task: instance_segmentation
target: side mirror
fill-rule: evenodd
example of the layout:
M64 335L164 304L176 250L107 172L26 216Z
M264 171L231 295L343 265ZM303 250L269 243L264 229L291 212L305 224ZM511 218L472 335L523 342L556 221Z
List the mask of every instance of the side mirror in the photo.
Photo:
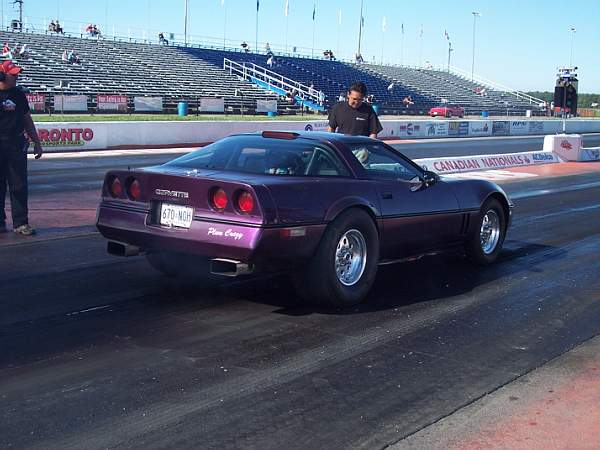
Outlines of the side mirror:
M423 175L414 177L409 181L410 185L410 189L412 192L416 192L425 188L433 185L439 180L439 176L435 173L431 171L424 171Z
M438 181L439 181L439 176L434 172L426 170L423 175L422 180L424 184L428 187L434 184Z

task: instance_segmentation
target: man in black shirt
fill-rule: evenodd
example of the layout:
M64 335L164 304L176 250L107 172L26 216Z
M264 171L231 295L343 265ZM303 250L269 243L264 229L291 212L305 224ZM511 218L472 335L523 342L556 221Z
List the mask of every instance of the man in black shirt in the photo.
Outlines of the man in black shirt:
M372 138L376 138L378 133L382 131L383 128L376 114L371 105L364 103L364 100L367 93L367 89L365 84L361 82L359 83L354 83L350 88L347 95L347 101L341 101L335 104L331 109L329 113L329 124L328 131L352 135L368 136Z
M31 115L27 99L24 93L16 87L17 78L22 69L10 61L4 61L0 66L0 232L7 232L4 206L7 184L10 192L11 207L13 228L14 232L23 235L31 235L35 232L28 223L28 216L27 153L29 142L24 133L25 131L34 144L35 159L39 159L42 155L42 147L34 124Z

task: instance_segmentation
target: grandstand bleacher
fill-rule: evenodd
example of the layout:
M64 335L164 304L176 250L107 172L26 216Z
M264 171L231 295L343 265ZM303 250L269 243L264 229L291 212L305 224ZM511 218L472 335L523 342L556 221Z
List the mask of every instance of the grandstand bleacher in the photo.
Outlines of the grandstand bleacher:
M179 101L187 101L194 108L202 97L224 97L226 111L239 112L241 108L250 113L254 112L257 100L277 100L279 113L295 114L301 110L299 105L291 104L272 92L223 69L224 58L241 63L251 63L265 67L268 55L188 46L171 46L106 39L100 39L14 31L1 31L0 38L11 46L27 44L28 55L14 60L25 69L19 83L31 92L46 94L46 107L49 112L53 107L52 96L56 94L83 94L88 96L88 107L91 112L96 110L96 94L114 94L127 95L132 106L134 96L163 96L165 110L174 111ZM539 106L515 95L478 84L450 72L407 67L360 64L322 59L275 55L272 71L306 85L313 84L315 89L326 94L325 106L332 105L354 80L365 82L379 107L380 114L427 114L429 108L444 102L464 107L468 114L478 114L485 110L491 115L505 114L509 110L512 115L524 114L526 110L537 112ZM61 59L63 52L72 48L79 57L82 64L74 65ZM410 95L415 104L408 107L403 103L403 99ZM61 81L68 87L59 88Z

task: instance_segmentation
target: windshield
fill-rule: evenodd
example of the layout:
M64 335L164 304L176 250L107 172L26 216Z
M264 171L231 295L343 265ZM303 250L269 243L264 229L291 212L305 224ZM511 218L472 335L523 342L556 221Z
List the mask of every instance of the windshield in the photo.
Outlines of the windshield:
M300 139L288 140L265 138L259 135L252 136L233 136L199 149L165 164L169 166L175 166L193 169L203 169L226 170L249 173L285 176L348 176L349 172L334 152L330 149L316 144L312 141Z

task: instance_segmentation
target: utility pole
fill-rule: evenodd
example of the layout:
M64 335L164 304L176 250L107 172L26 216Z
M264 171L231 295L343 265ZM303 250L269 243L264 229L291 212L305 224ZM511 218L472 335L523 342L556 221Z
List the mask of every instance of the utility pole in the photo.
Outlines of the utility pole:
M14 4L18 4L19 10L19 25L18 30L21 31L22 31L23 25L23 1L25 0L14 0L13 2L13 6Z
M358 45L358 49L357 56L362 54L361 53L361 42L362 36L363 16L363 1L365 0L361 0L360 18L359 23L359 32Z
M571 39L570 52L569 67L573 67L573 52L574 42L574 38L576 31L577 30L573 27L570 28L571 34Z
M451 42L449 40L448 45L448 59L447 68L448 74L450 71L450 65L451 53L453 50Z
M474 73L475 53L475 39L476 21L477 17L480 17L481 15L479 12L475 11L472 12L473 16L473 26L472 47L472 75L471 80L473 83L474 77Z
M188 0L184 0L185 2L184 21L184 45L187 46L188 26Z

